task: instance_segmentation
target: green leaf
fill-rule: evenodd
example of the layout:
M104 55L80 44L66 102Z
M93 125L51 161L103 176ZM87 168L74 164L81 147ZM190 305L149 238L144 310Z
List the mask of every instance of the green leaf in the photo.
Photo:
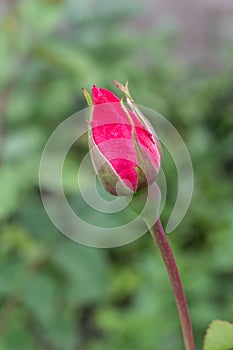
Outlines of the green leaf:
M75 349L75 345L77 343L79 336L79 331L76 327L75 320L75 316L73 312L69 310L60 310L53 314L53 318L46 322L45 339L49 340L53 344L55 349Z
M207 331L204 341L204 350L232 350L233 348L233 324L230 323L226 321L216 320L215 319L210 325Z
M58 289L53 279L45 274L40 273L36 274L32 274L25 284L22 287L18 295L19 299L30 309L37 318L45 324L52 318L55 313L57 307L57 303Z
M65 292L66 301L73 305L77 304L81 305L86 303L99 301L105 295L107 295L108 289L108 285L107 281L108 271L106 264L105 255L103 251L97 250L91 248L83 247L73 242L67 242L63 240L54 250L52 257L53 262L62 274L66 281L66 288Z
M4 322L3 320L4 326L4 331L1 335L0 346L0 350L11 350L20 349L29 350L31 349L38 350L40 349L39 345L35 343L32 332L29 329L28 320L27 315L24 309L20 307L13 307L14 303L12 301L8 301L8 305L12 305L10 313L9 310L5 315Z
M74 47L58 41L52 40L54 41L47 41L42 44L35 47L34 52L38 58L43 60L54 67L65 72L69 72L76 76L80 79L85 79L85 75L91 74L93 78L93 81L96 81L97 75L94 63L91 57L86 54L85 51L80 48Z
M10 257L10 254L9 257L5 259L1 259L0 264L0 272L1 270L0 279L0 297L5 296L10 296L13 294L18 293L18 290L26 283L27 279L28 271L26 270L26 266L23 262L18 260L18 259Z

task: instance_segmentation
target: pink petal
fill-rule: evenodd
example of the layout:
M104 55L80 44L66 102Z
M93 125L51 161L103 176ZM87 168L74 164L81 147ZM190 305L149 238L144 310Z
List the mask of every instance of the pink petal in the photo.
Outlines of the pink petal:
M94 105L105 103L118 102L120 102L120 99L111 92L109 90L102 88L98 88L97 86L93 85L92 92L94 103Z

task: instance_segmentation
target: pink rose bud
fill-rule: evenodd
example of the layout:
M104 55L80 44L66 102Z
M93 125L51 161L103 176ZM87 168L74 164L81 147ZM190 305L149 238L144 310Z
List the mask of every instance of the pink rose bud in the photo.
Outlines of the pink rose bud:
M161 163L160 148L160 144L154 130L149 122L140 112L130 96L127 83L125 87L119 83L114 83L125 93L130 109L123 104L122 100L115 96L111 91L93 86L92 91L92 98L84 88L83 92L89 106L92 106L92 117L90 122L89 135L89 144L91 157L94 168L105 188L109 192L114 195L126 195L132 193L136 193L151 185L155 180Z

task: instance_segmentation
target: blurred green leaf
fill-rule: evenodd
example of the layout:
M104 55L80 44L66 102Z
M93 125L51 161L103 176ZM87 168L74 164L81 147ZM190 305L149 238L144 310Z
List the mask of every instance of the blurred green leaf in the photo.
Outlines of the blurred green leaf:
M61 272L62 276L67 283L65 289L66 298L71 305L75 305L76 302L80 305L87 303L92 303L101 300L107 295L108 289L108 279L107 281L108 271L104 255L98 250L91 248L83 247L71 242L66 241L61 245L57 246L52 256L52 259Z
M6 328L4 333L1 337L1 343L2 349L7 350L23 349L28 350L32 349L39 350L39 346L35 342L32 334L29 330L27 323L26 314L25 310L15 308L15 309L11 310L6 316L7 320L9 317L9 321Z
M56 312L56 304L58 301L58 290L56 286L51 277L44 274L37 274L35 273L30 276L27 281L22 287L19 293L19 297L22 302L32 311L39 320L45 323L51 319Z
M37 36L39 39L44 36L50 35L53 29L54 31L59 24L62 18L62 3L56 2L55 3L47 1L39 1L37 0L33 2L29 0L23 0L18 4L19 16L20 20L25 24L23 25L30 27L35 33L31 32L30 35ZM40 13L40 17L38 17L38 13Z
M219 320L214 320L210 325L207 331L204 342L204 350L229 350L233 349L233 324L232 324L228 322Z
M37 183L38 159L30 159L27 161L22 161L22 163L16 163L8 164L0 170L0 183L5 185L0 187L0 196L1 200L0 207L0 219L7 217L19 207L23 197L26 191L33 187Z
M14 258L11 258L10 255L5 259L2 259L1 263L0 261L0 268L1 272L0 277L0 294L3 296L9 296L19 291L19 289L23 286L27 279L28 274L25 263Z
M81 77L85 83L85 75L92 75L93 80L97 80L95 66L90 57L86 55L86 54L82 49L78 48L74 48L58 41L57 42L53 40L53 41L48 43L44 43L36 48L34 52L38 58L43 59L52 66L59 68L57 69L67 70L68 73L72 73L80 79Z

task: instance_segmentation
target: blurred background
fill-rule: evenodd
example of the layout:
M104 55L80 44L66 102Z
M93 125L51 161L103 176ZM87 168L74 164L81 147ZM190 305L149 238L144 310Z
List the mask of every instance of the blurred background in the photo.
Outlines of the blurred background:
M233 5L231 0L173 0L115 1L73 0L9 0L0 2L0 56L0 245L0 350L36 349L67 350L155 350L184 350L177 313L166 271L149 234L129 245L112 249L93 249L74 243L57 231L47 216L41 202L38 184L38 172L41 153L50 134L66 117L87 106L80 91L83 86L90 90L93 84L116 91L111 80L129 81L132 93L137 103L155 109L168 118L181 134L191 154L194 169L195 185L191 206L184 220L169 238L179 265L190 308L197 348L201 350L204 333L210 321L214 319L233 321L233 188L232 184L233 162ZM168 196L165 209L162 214L162 222L167 222L176 197L177 183L176 172L173 162L165 151L163 164L168 181ZM66 168L64 186L69 199L76 198L75 180L77 175L74 170L80 160L74 148ZM56 199L52 179L47 179L46 193Z

